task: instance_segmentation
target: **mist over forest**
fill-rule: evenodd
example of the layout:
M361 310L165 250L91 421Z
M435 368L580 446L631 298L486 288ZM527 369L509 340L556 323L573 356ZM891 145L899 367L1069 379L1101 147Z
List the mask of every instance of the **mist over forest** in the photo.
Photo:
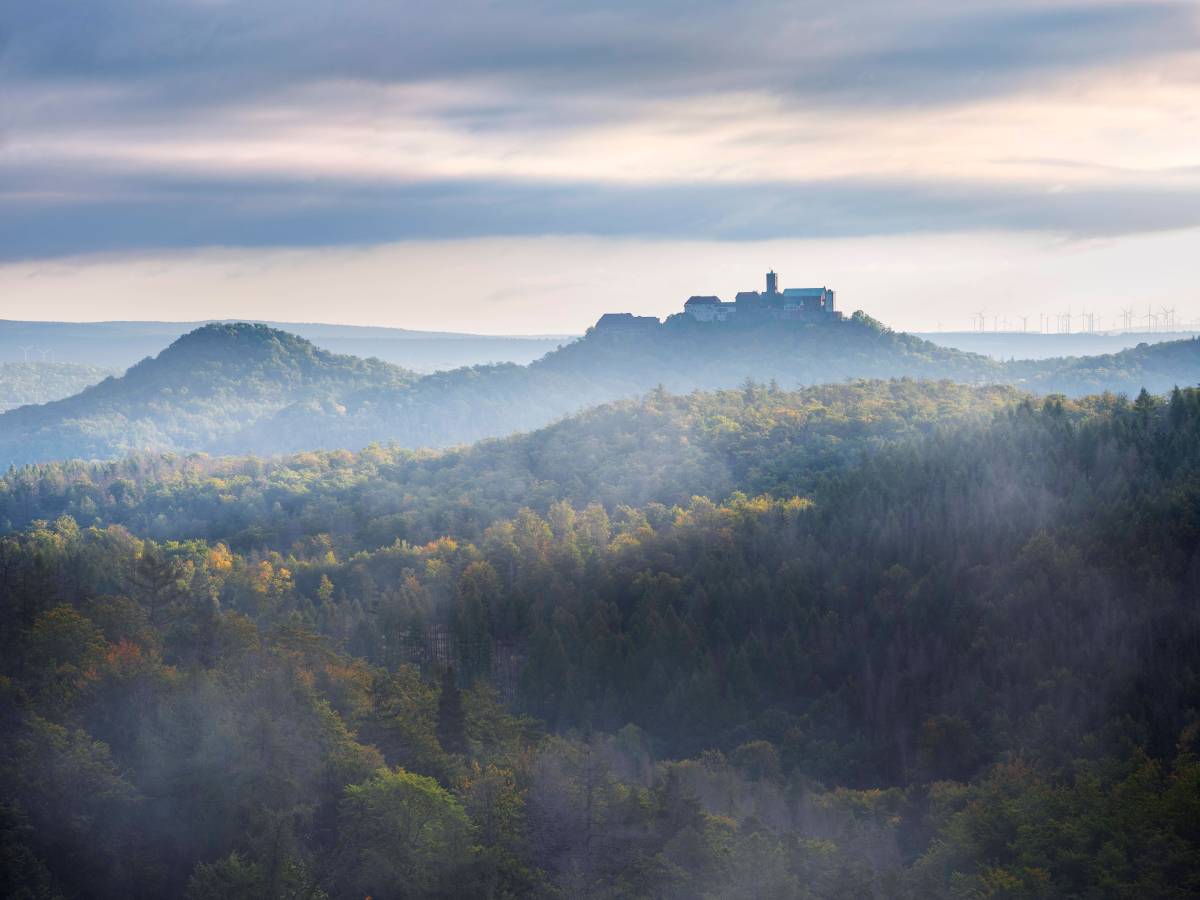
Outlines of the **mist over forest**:
M0 477L0 894L17 897L842 897L1193 896L1200 888L1200 676L1200 388L1200 343L1187 339L1098 357L1005 363L932 345L859 316L841 325L707 330L679 324L644 334L591 334L527 366L481 366L422 376L384 362L337 355L267 326L207 325L130 370L68 398L0 415L0 447L31 462Z
M0 900L1190 900L1200 897L1200 144L1200 5L1193 0L498 2L37 0L0 3Z

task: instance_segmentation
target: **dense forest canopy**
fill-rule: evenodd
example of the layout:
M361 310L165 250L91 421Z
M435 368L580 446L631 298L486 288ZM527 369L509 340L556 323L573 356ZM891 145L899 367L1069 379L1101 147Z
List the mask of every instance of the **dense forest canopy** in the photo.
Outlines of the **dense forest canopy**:
M186 335L157 356L72 398L0 415L0 460L20 464L68 458L106 459L137 451L277 454L324 449L360 449L376 441L412 448L439 448L536 429L591 405L643 394L660 386L676 392L733 388L748 378L788 388L864 378L918 377L973 384L1008 383L1037 393L1060 392L1077 396L1109 390L1133 395L1143 387L1157 393L1200 381L1200 342L1193 340L1134 348L1111 356L1003 364L891 331L858 312L850 321L729 326L674 317L659 328L634 333L594 331L528 365L483 365L420 376L379 361L331 354L298 337L259 325L210 325Z
M1200 323L1194 262L1200 233L1200 0L729 2L0 0L0 316L0 354L0 900L1200 900Z
M372 446L361 453L312 453L275 461L144 457L113 464L54 464L12 472L3 482L10 533L0 539L0 717L0 893L30 896L349 897L842 897L1193 896L1200 888L1200 610L1200 390L1040 399L1011 390L898 380L795 390L750 383L738 390L679 396L663 390L574 417L534 434L438 454Z

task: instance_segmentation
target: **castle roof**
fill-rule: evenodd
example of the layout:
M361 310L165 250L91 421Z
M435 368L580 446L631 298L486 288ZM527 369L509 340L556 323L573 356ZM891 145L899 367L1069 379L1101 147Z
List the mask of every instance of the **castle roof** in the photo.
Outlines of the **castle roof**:
M685 306L691 305L712 304L717 304L721 303L720 298L714 295L693 295L685 302Z

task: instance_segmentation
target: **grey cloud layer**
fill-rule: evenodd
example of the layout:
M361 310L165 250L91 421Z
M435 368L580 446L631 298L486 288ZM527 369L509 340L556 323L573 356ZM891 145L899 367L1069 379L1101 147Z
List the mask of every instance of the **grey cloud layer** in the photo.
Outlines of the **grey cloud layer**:
M15 78L119 80L192 103L234 92L275 89L297 81L342 78L391 82L481 75L514 78L540 90L626 89L674 91L762 88L809 99L826 95L877 103L920 102L999 89L1060 69L1193 48L1196 37L1194 5L1170 2L1106 2L1088 5L1022 0L971 2L862 2L838 6L827 2L653 3L492 2L477 0L444 4L351 0L336 3L271 0L237 3L166 0L43 0L10 4L0 17L4 39L0 70Z
M466 181L348 187L343 184L191 181L159 178L139 181L137 196L63 206L13 200L0 223L0 260L144 248L182 248L200 246L327 246L369 244L409 239L570 234L655 238L753 240L783 237L816 238L991 230L1050 230L1085 238L1200 226L1200 195L1152 186L1054 193L1036 187L843 180L803 183L629 187Z
M481 130L566 129L579 122L621 118L622 97L631 102L741 90L764 91L795 107L883 107L945 103L1028 87L1051 75L1186 50L1197 44L1193 4L1144 2L1058 3L1029 0L866 2L839 8L827 2L687 3L469 2L440 4L376 0L220 2L216 0L40 0L5 4L0 15L0 92L10 85L0 124L0 144L44 132L64 133L82 121L122 129L141 122L206 120L218 132L223 106L334 79L390 83L492 79L506 86L498 101L444 111L456 127ZM345 244L417 237L579 233L736 239L989 228L1046 228L1074 234L1114 233L1198 224L1200 203L1195 193L1130 182L1049 196L1041 187L843 179L799 183L615 187L580 181L441 180L411 185L344 183L329 179L232 179L225 172L199 172L191 179L154 171L118 177L84 159L71 169L0 157L0 253L9 258L166 246ZM71 93L88 86L110 92L93 100Z

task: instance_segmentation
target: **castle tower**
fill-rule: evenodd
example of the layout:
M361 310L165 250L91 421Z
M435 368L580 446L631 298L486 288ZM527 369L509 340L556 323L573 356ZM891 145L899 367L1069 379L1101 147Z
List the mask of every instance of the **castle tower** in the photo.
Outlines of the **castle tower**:
M772 270L766 274L766 294L773 295L778 293L778 275Z

